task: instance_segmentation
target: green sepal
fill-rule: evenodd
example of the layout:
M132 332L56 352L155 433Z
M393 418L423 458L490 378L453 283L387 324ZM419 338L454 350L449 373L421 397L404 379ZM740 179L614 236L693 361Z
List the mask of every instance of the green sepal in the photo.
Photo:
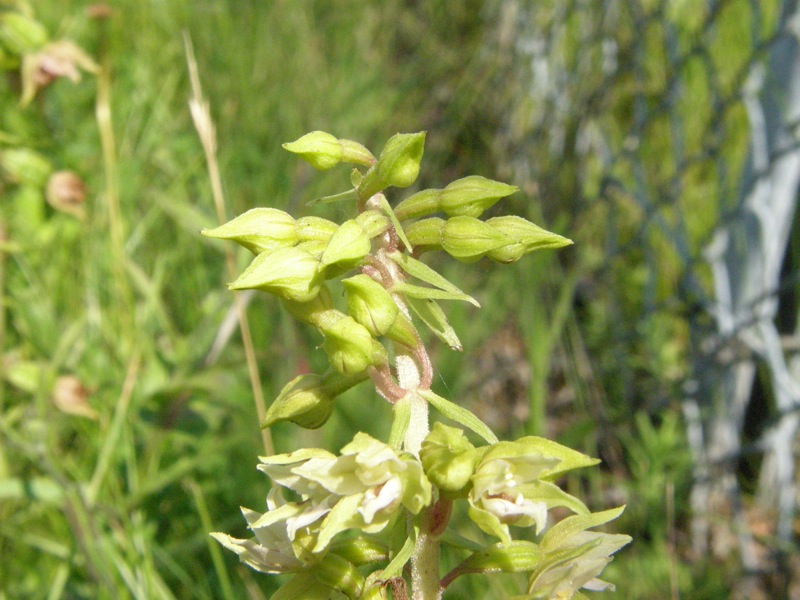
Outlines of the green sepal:
M418 390L417 393L426 400L443 415L472 431L482 438L490 444L497 444L498 438L486 424L470 411L436 394L431 389L426 390Z
M571 598L578 594L578 589L591 582L593 590L614 590L613 586L596 578L610 561L612 555L631 541L631 536L587 531L589 529L606 523L618 517L625 506L587 515L576 515L562 520L547 531L541 541L540 548L546 555L531 573L529 581L528 597L539 600L550 598L557 592Z
M322 255L321 262L324 267L339 263L356 263L365 257L371 251L371 242L370 238L361 226L354 220L348 220L341 224L330 240Z
M462 351L462 346L458 337L454 330L447 320L446 316L437 303L433 300L421 300L406 296L405 300L407 304L413 311L429 328L435 335L452 349L458 351Z
M233 282L228 285L229 289L235 290L246 289L259 289L289 300L300 302L308 302L318 294L322 283L320 264L319 260L309 252L299 247L280 248L270 253L265 252L257 255L245 271Z
M469 263L477 261L490 251L508 245L512 240L486 223L475 218L463 216L458 216L447 219L441 234L441 246L449 254L460 261Z
M337 165L343 158L343 149L338 139L331 134L321 131L312 131L293 142L281 144L283 148L290 152L297 154L318 170L327 170Z
M478 176L469 176L450 183L442 191L440 198L440 209L450 217L459 216L464 216L476 218L502 198L506 197L518 191L518 187Z
M254 253L271 252L280 247L292 247L300 241L295 220L288 213L272 208L254 208L242 214L230 221L218 227L211 229L202 229L201 234L207 237L234 241Z
M506 452L506 456L527 456L533 454L540 454L547 457L560 459L558 464L551 468L545 470L539 475L539 479L546 481L554 481L562 475L572 470L594 466L600 463L601 461L553 441L535 436L527 436L507 444L511 444Z
M431 431L422 443L420 451L420 459L427 477L433 485L437 487L443 495L451 499L467 496L476 465L480 461L481 455L466 437L461 429L453 428L437 422L433 426Z
M365 580L364 576L359 572L356 566L344 558L336 554L328 553L322 561L307 571L313 578L327 586L342 593L352 600L360 598Z

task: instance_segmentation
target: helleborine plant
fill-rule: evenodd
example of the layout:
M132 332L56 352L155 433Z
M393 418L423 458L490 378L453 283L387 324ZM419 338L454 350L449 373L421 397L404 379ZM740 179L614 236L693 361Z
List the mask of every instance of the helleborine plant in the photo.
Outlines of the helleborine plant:
M582 598L580 590L614 589L597 578L616 551L631 541L629 536L589 531L619 516L622 507L594 514L578 499L557 487L558 478L570 471L600 462L546 439L531 437L502 442L472 413L432 391L433 367L417 327L420 323L454 350L462 347L439 302L449 300L479 303L418 258L422 252L442 250L465 264L484 258L508 264L535 250L562 247L572 242L515 215L480 219L483 212L518 188L477 176L462 178L442 188L416 192L392 207L384 194L387 188L405 188L416 182L426 133L397 134L389 140L378 158L360 144L315 131L284 147L323 171L345 162L353 165L350 189L314 202L351 201L354 217L339 224L314 216L296 218L275 208L255 208L218 228L202 231L206 236L235 241L256 255L250 265L229 287L234 290L259 289L279 297L291 316L318 329L331 366L325 373L301 375L288 383L267 411L262 428L286 420L306 428L322 427L335 409L336 396L369 379L380 396L393 406L393 423L386 443L359 432L337 455L318 448L261 458L259 467L273 482L264 513L241 509L254 537L240 540L220 532L211 535L249 566L264 573L294 575L273 597L323 599L342 594L350 598L390 598L437 599L460 575L505 572L529 573L528 589L518 599ZM492 540L478 550L459 546L460 536L445 536L455 502L464 502L470 520ZM450 543L466 554L462 563L448 573L440 573L440 545ZM429 423L430 406L461 427ZM575 514L553 524L551 510L557 506ZM342 276L343 293L332 294L328 284ZM527 529L532 541L513 539L514 532ZM464 433L468 431L483 442L476 447Z

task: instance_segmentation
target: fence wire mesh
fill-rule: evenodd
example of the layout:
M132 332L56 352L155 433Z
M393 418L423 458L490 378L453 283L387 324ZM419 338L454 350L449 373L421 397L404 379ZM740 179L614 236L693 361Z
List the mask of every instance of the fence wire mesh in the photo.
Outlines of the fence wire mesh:
M688 555L735 554L741 560L744 598L760 585L790 594L789 557L796 542L797 467L796 462L800 376L797 281L800 274L800 240L795 211L800 178L800 9L790 0L575 0L532 2L510 1L493 3L487 12L496 23L485 67L495 73L489 79L502 114L497 117L503 132L493 146L502 164L512 165L514 181L523 181L543 199L546 223L554 223L580 242L563 272L577 274L574 301L583 332L577 341L590 357L591 371L618 421L642 410L652 415L665 410L682 415L693 475L689 495ZM614 465L614 440L600 443L599 452Z

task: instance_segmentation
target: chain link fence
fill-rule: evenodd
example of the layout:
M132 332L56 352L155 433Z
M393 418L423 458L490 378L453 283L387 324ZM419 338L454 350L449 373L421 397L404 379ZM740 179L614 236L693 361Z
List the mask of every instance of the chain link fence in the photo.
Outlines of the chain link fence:
M800 176L800 8L791 0L583 0L528 2L510 0L491 4L486 14L496 23L484 62L498 101L501 132L492 148L517 182L523 182L544 201L544 220L579 241L562 272L578 274L573 305L582 327L579 342L590 358L590 370L616 423L642 411L658 423L666 413L680 414L691 458L692 481L683 503L690 508L684 528L686 557L738 556L744 574L737 592L742 598L766 589L777 596L800 592L791 586L791 552L796 548L797 434L800 424L800 340L797 285L800 272L800 241L795 210ZM621 453L612 436L599 442L598 450L613 467Z

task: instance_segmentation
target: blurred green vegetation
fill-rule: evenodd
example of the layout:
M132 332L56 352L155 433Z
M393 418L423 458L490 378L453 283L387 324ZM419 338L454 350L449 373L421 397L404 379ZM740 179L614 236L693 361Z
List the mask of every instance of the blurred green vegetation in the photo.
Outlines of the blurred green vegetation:
M108 70L113 139L105 138L95 115L100 79L87 74L75 85L59 80L20 110L18 78L11 73L1 82L0 146L30 145L59 168L78 172L88 188L83 221L51 207L38 190L11 183L2 190L0 263L3 315L0 331L0 598L262 598L277 588L274 580L249 570L208 538L211 529L246 536L238 505L263 509L268 482L254 467L263 450L239 333L209 360L222 323L234 308L226 286L224 246L197 233L217 223L203 155L187 109L190 93L183 35L190 36L216 127L229 218L259 204L310 215L306 200L348 187L346 172L315 173L279 146L318 128L376 149L396 131L429 131L419 187L440 186L470 173L506 180L523 188L508 208L576 241L575 248L528 258L508 267L441 263L442 271L484 307L448 306L466 351L460 355L435 345L436 389L473 407L508 436L538 433L605 459L606 471L566 483L595 510L627 502L629 508L614 528L635 538L604 573L625 598L719 598L728 594L739 576L735 562L688 556L686 544L691 463L676 400L686 370L694 293L709 286L708 276L692 262L717 222L747 154L747 125L736 95L743 69L775 25L778 2L765 2L759 14L762 37L752 35L749 1L724 2L713 20L713 42L677 73L667 72L669 46L686 51L710 30L708 13L689 2L635 2L616 16L617 61L630 61L645 44L647 60L618 75L604 70L600 45L588 51L577 33L602 35L605 3L518 2L190 1L110 3L108 17L93 15L91 1L36 0L35 10L53 38L71 38ZM247 308L265 395L269 401L287 380L320 361L319 339L284 316L272 298L255 296ZM281 452L312 444L338 450L358 429L385 436L390 409L363 386L345 395L328 426L315 432L275 426L274 444ZM535 97L515 34L521 21L545 30L571 9L565 30L553 31L566 84L559 94ZM98 419L69 415L52 404L54 385L64 376L76 377ZM517 577L500 578L490 589L481 577L460 579L451 597L503 597L520 589ZM580 153L580 131L603 151ZM655 201L631 197L633 180ZM564 112L564 106L587 107L583 114ZM345 208L315 207L317 215Z

